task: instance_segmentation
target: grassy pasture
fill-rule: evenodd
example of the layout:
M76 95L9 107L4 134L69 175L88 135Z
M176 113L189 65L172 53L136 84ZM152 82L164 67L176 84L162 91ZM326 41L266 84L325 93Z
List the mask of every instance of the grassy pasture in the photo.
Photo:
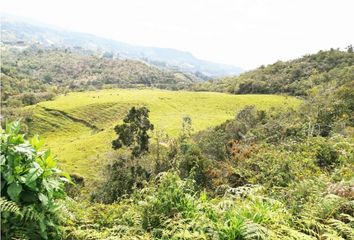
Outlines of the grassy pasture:
M98 176L100 167L104 165L107 154L111 151L111 142L114 137L113 126L118 124L131 106L147 106L150 110L150 118L156 129L164 131L172 137L178 136L181 127L182 117L191 116L194 131L199 131L219 124L234 117L238 111L247 105L255 105L260 109L268 109L272 107L297 107L301 101L296 98L272 95L234 95L219 93L203 92L170 91L147 89L142 90L132 89L108 90L70 93L65 96L59 96L54 101L42 102L33 107L33 117L32 132L41 134L46 143L59 158L61 167L69 173L76 172L84 176L88 182Z

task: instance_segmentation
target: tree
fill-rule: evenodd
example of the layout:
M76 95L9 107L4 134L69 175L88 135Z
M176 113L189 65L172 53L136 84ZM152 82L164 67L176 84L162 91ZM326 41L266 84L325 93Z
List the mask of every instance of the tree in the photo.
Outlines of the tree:
M116 201L124 195L133 193L134 189L138 189L143 188L145 182L147 182L150 178L150 173L138 162L132 162L139 159L137 158L149 150L149 141L150 137L148 134L148 130L153 130L154 126L149 122L149 110L145 107L137 108L133 106L123 120L123 124L115 126L114 130L119 135L116 139L112 141L112 148L116 150L127 146L131 151L131 156L124 154L119 154L111 163L107 165L106 179L103 183L91 196L92 200L100 202L109 203Z
M33 105L37 103L38 101L35 94L33 93L24 93L22 96L22 101L24 105Z
M133 157L138 157L149 150L149 141L150 137L147 132L154 129L154 127L151 123L149 119L149 110L145 107L137 108L133 106L123 120L123 124L115 126L114 130L118 135L117 139L112 141L112 148L116 150L121 148L125 146L130 148Z

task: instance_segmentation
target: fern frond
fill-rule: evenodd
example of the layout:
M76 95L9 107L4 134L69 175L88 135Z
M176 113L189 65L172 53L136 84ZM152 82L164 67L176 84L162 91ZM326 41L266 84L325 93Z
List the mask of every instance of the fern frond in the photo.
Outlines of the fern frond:
M327 232L321 235L321 239L324 238L322 239L331 240L345 240L345 239L341 237L334 231L330 231L328 232Z
M29 236L29 229L28 229L24 227L16 226L12 226L10 236L9 236L11 240L30 240L31 238Z
M30 206L27 206L23 208L21 212L21 219L25 222L35 221L39 220L40 216L40 215L34 208Z
M314 240L318 238L311 236L310 236L291 227L286 225L280 225L275 231L280 240L295 240L299 239L306 240Z
M244 234L243 238L247 240L256 239L267 239L268 234L268 230L264 227L259 224L255 223L251 221L245 221L242 227Z
M16 215L19 215L20 213L20 209L18 205L14 202L6 199L2 197L0 199L0 208L1 212L7 212L12 213Z
M343 222L339 220L335 219L332 219L328 220L329 225L337 232L342 236L347 238L348 239L354 239L354 232L353 228L349 226Z

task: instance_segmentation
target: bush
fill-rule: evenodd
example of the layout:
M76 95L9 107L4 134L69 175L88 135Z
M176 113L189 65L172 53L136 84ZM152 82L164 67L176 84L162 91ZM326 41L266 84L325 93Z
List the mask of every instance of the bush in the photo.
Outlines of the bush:
M39 151L43 143L37 137L27 140L20 133L20 122L12 122L6 126L5 130L1 129L1 188L2 196L1 207L2 211L1 220L2 227L1 232L3 239L25 238L34 239L61 239L61 230L59 226L61 204L56 200L65 198L64 183L68 181L63 172L56 168L56 163L55 158L49 150L45 151Z
M199 134L196 138L197 143L199 147L200 147L203 154L210 158L218 161L222 161L226 159L228 155L226 144L228 139L227 136L226 132L221 129L210 129L208 130L203 132Z
M201 151L197 145L192 143L189 145L183 147L187 147L185 151L181 151L177 156L178 168L181 178L193 178L199 186L205 186L209 185L209 179L207 175L207 171L212 162L203 156Z
M22 98L22 103L25 105L33 105L37 103L39 101L34 93L27 93L23 94L21 98Z
M321 167L326 168L330 168L328 169L335 167L339 162L338 157L339 159L339 155L338 153L333 146L333 145L324 141L320 141L316 149L316 164Z
M142 206L143 228L146 229L153 229L161 226L165 220L175 217L179 212L186 217L191 217L196 210L195 200L193 196L194 188L193 184L190 180L186 181L181 180L177 174L173 173L164 173L158 177L155 184L159 187L153 187L149 189L151 196L146 198L144 203Z
M80 194L81 188L85 186L85 184L84 177L76 173L70 174L70 176L72 183L66 183L65 186L65 191L69 197L74 198L76 198L81 195Z
M107 165L105 174L103 175L107 176L102 185L98 187L96 191L91 196L91 200L93 201L105 203L112 203L119 200L125 196L131 194L135 189L139 189L143 187L150 177L150 173L146 169L139 165L135 165L130 162L130 156L120 155L117 159L112 161L111 163Z

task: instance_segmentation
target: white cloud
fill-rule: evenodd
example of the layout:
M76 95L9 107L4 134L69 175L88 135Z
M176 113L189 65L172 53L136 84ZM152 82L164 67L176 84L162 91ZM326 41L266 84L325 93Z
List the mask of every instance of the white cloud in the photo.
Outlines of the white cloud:
M87 32L134 44L163 47L169 47L189 51L201 58L243 67L247 69L256 67L262 64L268 64L280 59L285 60L332 47L343 47L354 43L354 33L353 29L354 17L352 10L354 6L354 1L350 0L184 0L99 0L30 0L1 0L1 6L2 12L28 17L39 21L76 31Z

